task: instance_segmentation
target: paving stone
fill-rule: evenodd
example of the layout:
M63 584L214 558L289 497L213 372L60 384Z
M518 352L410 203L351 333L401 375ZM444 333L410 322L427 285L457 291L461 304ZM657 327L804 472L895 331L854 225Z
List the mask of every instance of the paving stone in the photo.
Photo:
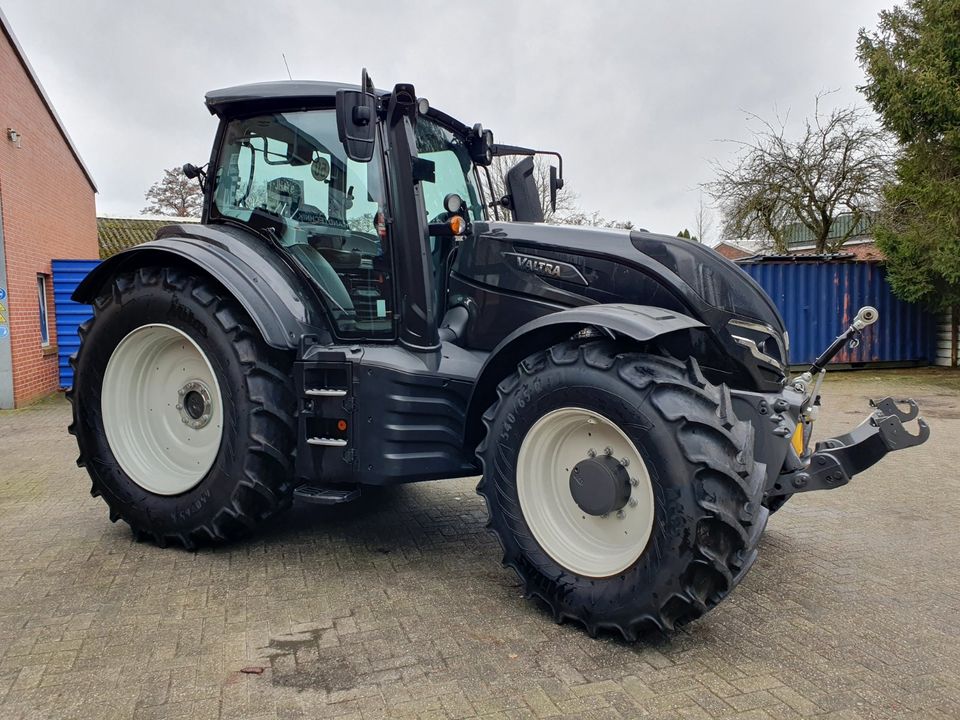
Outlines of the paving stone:
M755 567L728 601L704 618L674 633L631 646L608 635L593 640L573 625L557 625L536 606L523 600L514 574L500 566L500 547L484 530L485 512L471 480L442 481L371 491L354 505L332 509L297 506L246 542L190 553L135 543L124 523L110 524L102 501L90 497L86 473L75 467L76 445L65 431L70 410L60 398L0 416L0 681L0 718L295 720L321 718L588 718L885 719L960 717L960 556L955 521L960 508L960 381L932 371L865 372L830 375L816 436L842 433L867 414L866 397L916 396L933 428L931 440L922 449L893 454L840 490L796 496L770 520Z

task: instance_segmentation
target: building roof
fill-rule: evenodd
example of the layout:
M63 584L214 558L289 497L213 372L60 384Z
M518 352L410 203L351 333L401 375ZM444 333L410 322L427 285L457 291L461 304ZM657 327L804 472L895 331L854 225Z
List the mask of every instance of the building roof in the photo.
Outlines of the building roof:
M882 250L879 249L874 241L870 238L861 238L857 240L849 241L844 243L838 252L848 255L853 259L861 261L885 261L886 257ZM799 256L816 254L816 249L812 245L801 248L790 248L791 254Z
M97 187L89 170L83 161L78 151L33 68L29 62L6 17L0 8L0 27L9 40L16 54L43 102L80 167L94 191L97 192Z
M755 253L731 243L723 241L713 246L713 250L730 260L736 260L754 255Z
M805 264L849 261L857 259L851 253L840 253L823 254L807 253L775 254L759 254L737 260L738 265L765 263L782 263Z
M814 233L801 222L795 222L785 227L784 233L789 247L815 244ZM837 240L845 236L853 223L853 215L849 213L844 213L837 216L831 225L827 240ZM865 213L860 219L850 234L849 239L860 237L870 236L875 217L873 213Z
M200 222L198 218L173 217L163 216L120 217L98 216L97 223L100 259L104 260L124 250L154 239L158 229L167 225L183 223L193 223Z

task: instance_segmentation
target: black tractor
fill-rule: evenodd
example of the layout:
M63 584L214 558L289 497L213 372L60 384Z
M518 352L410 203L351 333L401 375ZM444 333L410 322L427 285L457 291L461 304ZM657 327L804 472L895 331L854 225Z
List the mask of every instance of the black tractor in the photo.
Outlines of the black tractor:
M923 443L930 433L921 418L916 436L902 426L918 414L914 402L885 400L850 434L809 445L825 364L878 317L866 307L808 371L789 377L787 332L775 306L756 283L733 264L701 244L649 232L545 225L544 207L562 186L562 160L541 189L535 181L535 149L497 144L479 124L469 126L430 106L408 83L377 91L364 72L360 86L323 82L272 82L212 91L205 101L220 124L207 168L183 167L204 188L203 222L165 226L154 240L104 261L77 289L74 299L94 306L76 357L72 428L94 493L141 538L188 548L238 538L298 500L329 505L352 501L368 486L483 475L477 490L485 498L491 527L529 596L541 598L558 620L577 620L592 634L608 628L630 639L649 628L668 629L701 616L731 592L754 562L768 516L794 493L839 487L890 451ZM518 156L499 193L488 169L498 156Z

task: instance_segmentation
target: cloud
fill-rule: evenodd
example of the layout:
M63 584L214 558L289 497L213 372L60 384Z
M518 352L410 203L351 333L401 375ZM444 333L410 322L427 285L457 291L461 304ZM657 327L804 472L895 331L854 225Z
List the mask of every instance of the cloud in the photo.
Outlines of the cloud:
M100 187L99 211L136 214L144 204L143 193L165 167L207 160L216 124L201 103L207 89L286 77L281 53L285 53L295 78L357 81L364 65L381 88L408 80L436 106L468 123L481 122L503 142L557 149L564 154L566 176L585 208L671 234L693 224L699 198L698 184L712 178L709 161L731 151L717 139L746 136L744 109L769 116L778 108L800 118L810 113L817 92L833 89L832 103L862 102L854 87L863 80L854 55L857 28L874 25L879 10L890 3L813 1L804 3L659 1L653 2L422 2L309 3L206 0L52 2L5 0L3 9Z

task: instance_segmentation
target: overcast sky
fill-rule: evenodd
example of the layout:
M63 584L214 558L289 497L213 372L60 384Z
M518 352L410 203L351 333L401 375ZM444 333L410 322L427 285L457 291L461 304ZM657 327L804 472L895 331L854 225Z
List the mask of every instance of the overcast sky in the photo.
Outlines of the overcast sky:
M711 159L729 157L733 149L720 139L747 137L745 110L771 117L777 109L799 119L811 112L816 93L836 89L829 103L863 103L855 88L863 79L854 54L858 27L875 25L878 11L892 2L808 0L804 2L667 0L652 2L560 1L432 2L289 2L234 0L83 0L0 0L3 10L99 186L98 212L136 215L145 204L142 194L166 167L206 162L216 124L201 102L211 88L287 77L280 53L285 53L294 78L357 81L364 64L379 88L410 81L435 106L468 123L482 122L502 142L556 149L564 154L566 179L585 209L669 234L694 224L701 183L712 179Z

